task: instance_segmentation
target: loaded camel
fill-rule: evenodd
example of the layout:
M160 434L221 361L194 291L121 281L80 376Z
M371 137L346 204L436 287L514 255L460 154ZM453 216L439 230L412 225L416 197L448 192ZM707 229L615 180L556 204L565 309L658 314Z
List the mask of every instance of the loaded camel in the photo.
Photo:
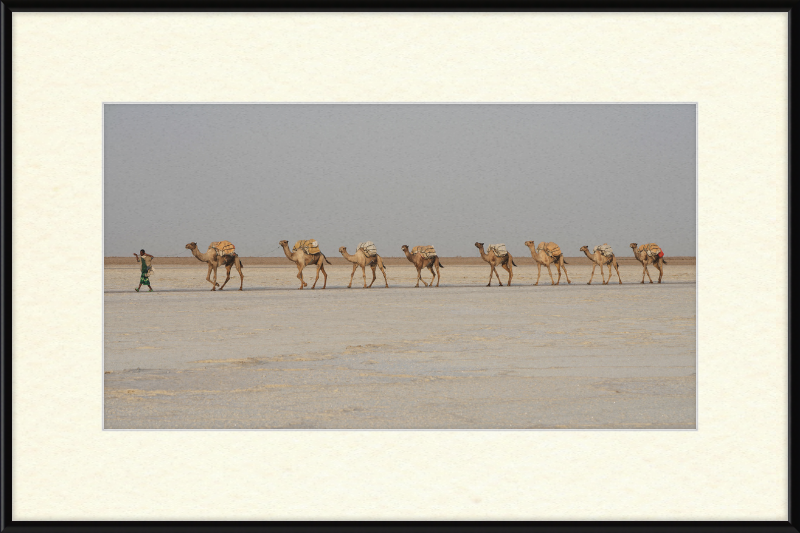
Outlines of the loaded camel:
M197 259L208 264L208 270L207 279L212 285L212 291L215 291L218 285L217 280L217 268L223 265L226 269L227 277L219 290L223 290L225 286L230 278L231 268L235 266L240 277L240 291L242 290L243 280L242 268L243 266L237 254L236 253L223 255L218 255L214 249L210 249L205 253L200 253L195 242L191 242L185 246ZM214 281L210 279L212 269L214 274Z
M561 274L561 270L563 267L568 284L571 284L567 272L565 265L568 264L564 259L563 253L553 258L548 255L543 248L536 250L534 241L526 241L525 245L529 247L531 255L537 264L538 269L537 282L533 285L538 285L542 265L545 265L551 278L551 285L559 285ZM558 280L554 282L550 266L551 263L556 265L558 276ZM544 243L540 243L541 247Z
M491 269L489 282L486 286L490 286L492 281L492 274L496 275L500 287L503 285L496 270L496 266L502 266L509 274L507 285L510 286L513 275L513 269L512 265L516 266L510 253L503 256L497 256L493 248L490 249L488 254L484 252L484 243L475 242L475 245L478 249L483 260L490 264Z
M612 267L616 270L620 284L622 284L620 274L619 276L618 264L615 255L607 256L602 254L599 249L590 255L588 248L588 246L584 246L579 249L584 252L587 257L592 261L593 267L589 282L586 284L591 284L592 279L595 272L595 268L599 265L601 269L601 278L604 284L609 284L612 274ZM609 276L608 280L605 280L603 270L604 265L608 266L609 272Z
M296 277L302 282L298 290L302 290L307 284L303 279L302 273L304 266L317 264L316 277L311 289L314 289L321 270L324 276L324 283L322 289L326 289L327 275L323 265L323 261L331 264L321 252L313 254L306 253L303 249L299 249L293 252L289 249L287 240L282 240L279 242L286 256L289 260L295 263L299 271Z
M630 246L632 248L634 256L643 266L643 275L641 283L644 284L644 276L646 274L652 285L653 282L647 268L647 264L653 264L659 272L658 284L659 282L660 284L663 276L663 265L667 264L663 257L664 256L654 258L647 254L647 250L645 247L648 245L643 245L637 249L637 243L631 243Z
M380 268L385 280L386 288L388 288L388 281L386 277L384 264L382 259L378 254L368 257L361 248L358 248L355 255L350 255L347 251L345 245L338 249L345 259L353 263L353 270L351 274L351 279L348 288L351 288L354 274L359 265L362 269L362 273L364 280L364 288L371 288L376 278L376 267ZM370 265L373 275L373 279L369 286L366 285L365 267Z
M434 279L438 278L436 286L439 287L440 275L439 268L446 268L440 263L438 255L429 258L419 253L410 253L407 245L403 245L401 248L404 252L408 260L416 267L418 274L416 287L418 287L421 280L426 287L432 286ZM433 276L429 286L421 277L421 272L423 268L428 268L431 272ZM434 268L435 267L436 271L434 274Z

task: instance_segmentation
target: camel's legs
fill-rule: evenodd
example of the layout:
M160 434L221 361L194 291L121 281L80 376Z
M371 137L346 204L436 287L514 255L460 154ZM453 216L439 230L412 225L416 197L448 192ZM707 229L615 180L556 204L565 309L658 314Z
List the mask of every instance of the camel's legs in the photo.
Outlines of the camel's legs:
M658 283L661 283L662 278L663 274L663 267L658 263L655 264L656 267L659 271L659 276Z
M566 268L564 259L562 254L560 258L559 264L560 268L563 268L565 276L567 280L568 284L571 284L571 280L569 279L567 270ZM602 270L602 265L601 268Z
M212 291L215 290L216 285L216 271L215 274L215 278L212 282L211 278L210 280L213 267L211 263L208 263L207 281L212 284Z
M352 269L350 284L349 282L348 288L351 288L352 283L354 275L358 265L355 262L353 265L353 271Z
M541 273L541 267L542 267L541 263L539 263L537 262L538 271L537 280L535 284L533 285L538 285Z
M433 288L433 283L436 278L436 272L434 272L434 269L435 263L432 261L428 263L426 268L430 271L432 275L432 279L428 286ZM437 283L437 288L438 286L438 281Z
M226 265L226 279L224 283L222 285L219 290L223 290L225 286L230 278L230 274L232 265Z
M212 284L212 291L215 291L217 286L219 286L219 284L217 281L217 273L218 265L209 265L210 270L213 270L213 281L209 280ZM209 274L210 276L210 271Z
M371 288L376 278L376 264L374 263L370 265L372 271L373 277L372 281L371 282L367 288Z
M604 268L603 270L604 264L602 263L600 264L601 274L601 278L604 285L608 283L607 282L604 276ZM611 272L609 266L609 281L610 279Z
M489 281L487 285L487 287L491 286L492 278L493 280L493 275L495 272L494 266L490 264L490 272Z
M499 285L499 286L503 286L503 285L500 279L499 274L497 270L495 265L492 265L492 270L497 278ZM491 273L490 275L490 280L491 278Z
M440 286L439 285L440 278L440 274L438 262L435 265L436 272L434 275L435 278L437 278L437 282L436 287ZM433 269L431 269L431 270L433 274ZM433 278L431 284L431 286L433 282Z
M212 280L210 279L212 268L211 263L208 263L207 281L213 284Z
M312 289L314 289L319 277L319 274L322 267L322 260L321 257L317 264L316 276L313 286L312 284Z
M643 262L643 275L641 283L643 284L644 282L645 272L651 284L653 283L648 271L647 267L646 262Z
M323 289L327 288L326 287L327 279L327 274L322 263L322 258L320 261L320 270L322 271L324 278Z
M513 276L512 266L511 266L508 261L507 263L503 264L502 265L503 268L508 271L509 275L507 286L511 286L511 280Z
M546 266L548 270L548 272L551 278L551 285L557 285L560 280L560 269L558 272L559 275L558 282L554 281L551 270L550 265L550 263L547 263Z
M237 258L236 262L236 266L238 273L240 277L240 291L243 290L243 276L241 268L241 264L238 258Z
M299 273L298 271L297 278L300 280L301 284L298 290L302 290L304 286L308 286L307 285L306 281L305 283L303 278L302 271L304 266L299 263L296 263Z
M383 264L382 265L382 262L378 264L378 266L382 273L385 280L385 285L387 289L388 287L388 281ZM373 266L373 270L374 272L374 268Z
M434 270L432 265L428 265L427 268L431 273L432 274L432 278L431 282L426 286L430 287L433 287L433 283L436 277Z
M595 273L595 269L597 265L595 262L593 265L592 274L591 272L589 283L588 281L587 285L590 285L592 281L594 273ZM602 273L602 270L601 271Z
M622 284L621 279L618 268L618 266L615 261L613 264L613 265L615 269L618 276L619 284ZM609 280L610 280L611 274L610 272L609 276Z
M417 267L418 274L417 283L415 287L419 287L419 283L421 280L425 287L427 287L427 283L422 279L421 275L422 267L420 266L421 267Z

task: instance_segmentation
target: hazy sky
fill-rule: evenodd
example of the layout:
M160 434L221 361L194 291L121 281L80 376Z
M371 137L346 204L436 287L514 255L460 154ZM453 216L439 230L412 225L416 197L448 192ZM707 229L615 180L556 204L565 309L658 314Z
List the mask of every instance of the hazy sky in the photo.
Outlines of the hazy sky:
M127 256L143 248L154 255L190 255L184 244L195 240L203 251L211 241L231 240L240 256L282 256L277 241L314 238L328 257L339 257L338 248L344 244L352 254L360 241L373 240L382 256L400 256L402 245L433 244L440 256L477 256L474 242L505 243L513 255L530 256L524 240L557 242L567 256L580 255L579 247L609 243L620 256L630 256L629 243L658 242L667 256L696 255L696 110L694 105L456 104L107 104L104 109L104 255Z

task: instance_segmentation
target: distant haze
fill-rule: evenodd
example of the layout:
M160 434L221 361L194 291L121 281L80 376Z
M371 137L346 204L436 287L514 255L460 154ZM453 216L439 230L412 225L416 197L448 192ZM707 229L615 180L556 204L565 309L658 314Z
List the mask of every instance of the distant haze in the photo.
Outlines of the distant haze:
M279 256L278 241L315 238L326 255L337 257L340 245L354 253L358 242L373 240L382 256L400 256L402 245L433 244L440 256L477 256L474 242L505 243L513 255L530 256L524 241L556 241L567 256L580 255L579 247L609 243L620 256L631 256L630 243L658 243L668 255L696 255L696 107L692 104L196 104L107 104L104 108L104 256L126 256L143 249L156 256L173 255L190 256L184 245L195 240L203 252L211 241L231 240L240 256Z

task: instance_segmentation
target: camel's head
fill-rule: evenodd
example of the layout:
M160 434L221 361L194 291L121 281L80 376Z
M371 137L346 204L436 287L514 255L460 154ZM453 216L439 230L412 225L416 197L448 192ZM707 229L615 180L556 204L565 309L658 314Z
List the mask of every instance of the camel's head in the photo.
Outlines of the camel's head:
M529 247L533 247L535 243L531 240L532 241L525 241L525 243L524 244Z
M476 248L483 248L484 244L485 243L476 242L475 244Z
M407 245L403 245L401 248L404 252L408 252L408 250L409 250Z
M281 246L288 245L288 241L286 240L282 240L280 241L279 242L279 243Z
M631 242L630 247L635 250L638 245L636 244L638 243L632 243Z
M580 248L580 251L583 251L588 252L589 250L588 251L588 246L585 245Z
M346 248L345 246L342 246L339 248L339 252L343 254L346 252Z
M198 248L196 242L190 242L192 243L188 243L185 247L186 249L190 249L190 250Z

